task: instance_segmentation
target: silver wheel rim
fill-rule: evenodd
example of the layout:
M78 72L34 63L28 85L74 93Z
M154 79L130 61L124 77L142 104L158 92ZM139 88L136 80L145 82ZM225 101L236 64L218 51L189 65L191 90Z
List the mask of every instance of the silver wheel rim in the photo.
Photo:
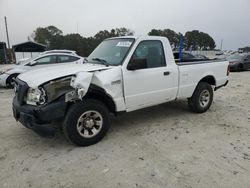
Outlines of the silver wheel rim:
M204 108L209 104L210 100L210 94L208 90L203 90L205 91L202 91L199 98L200 106Z
M80 135L85 138L91 138L95 136L101 131L103 124L103 120L102 116L99 112L92 110L91 111L87 111L82 114L79 118L77 122L77 130Z

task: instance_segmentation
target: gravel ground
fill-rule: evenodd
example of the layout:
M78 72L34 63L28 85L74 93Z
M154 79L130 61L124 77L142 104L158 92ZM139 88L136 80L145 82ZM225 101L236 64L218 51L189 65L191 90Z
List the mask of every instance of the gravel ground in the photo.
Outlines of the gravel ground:
M12 90L0 89L0 178L0 187L78 187L93 188L100 187L104 188L123 187L141 188L174 187L250 187L250 85L250 71L239 73L231 73L229 85L215 92L214 102L209 111L203 114L195 114L190 112L185 101L178 101L126 114L117 118L112 118L112 125L110 131L102 141L95 145L83 148L73 146L67 142L60 131L53 140L41 138L15 121L12 116L11 107L11 101L14 94Z

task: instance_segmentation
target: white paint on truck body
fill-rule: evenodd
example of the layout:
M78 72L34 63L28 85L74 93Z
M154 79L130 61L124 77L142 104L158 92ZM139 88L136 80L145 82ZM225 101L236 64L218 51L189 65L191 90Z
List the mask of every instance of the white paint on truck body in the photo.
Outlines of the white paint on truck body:
M178 66L179 72L180 81L179 86L179 90L177 98L187 98L191 97L199 81L207 76L212 76L215 80L215 87L223 85L228 80L227 71L228 62L227 61L224 61L220 62L216 62L206 63L194 64Z
M172 100L176 98L178 87L178 68L175 63L173 56L172 50L167 38L163 37L153 37L148 36L144 37L141 37L137 39L133 47L124 62L122 68L124 83L124 93L127 111L131 111L139 109L158 104ZM134 52L139 44L143 41L153 41L151 40L161 41L164 51L167 66L163 67L151 68L132 71L128 70L127 66ZM171 74L164 76L164 72L168 72Z
M86 94L91 83L105 90L106 94L112 98L116 106L116 111L131 111L159 104L179 98L187 98L191 97L197 85L201 79L207 76L212 76L215 78L216 86L224 85L228 80L227 71L228 63L227 61L195 64L178 66L175 62L169 41L164 37L145 36L147 37L123 37L126 38L134 38L135 41L129 52L121 65L115 66L107 66L100 64L93 64L89 63L74 65L70 64L56 67L49 67L24 73L19 76L19 78L27 83L29 87L36 88L49 81L69 76L72 76L72 87L81 91L81 98ZM160 41L163 46L165 56L166 66L160 67L135 70L132 71L127 69L128 63L129 63L134 52L139 44L143 41L151 41L153 40Z

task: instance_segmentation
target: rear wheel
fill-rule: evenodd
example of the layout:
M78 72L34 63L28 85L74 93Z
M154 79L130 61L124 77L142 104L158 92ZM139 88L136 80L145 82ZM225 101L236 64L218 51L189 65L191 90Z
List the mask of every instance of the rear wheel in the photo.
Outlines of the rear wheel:
M91 99L87 99L83 101L75 104L69 109L69 110L64 120L63 125L63 131L68 140L75 144L79 146L87 146L92 145L100 141L104 137L108 130L110 125L109 114L108 110L104 104L96 100Z
M19 74L17 74L13 74L11 75L7 78L6 83L7 88L14 88L15 83L14 78L15 80L18 75Z
M197 86L191 98L188 99L188 103L190 108L193 112L200 113L206 112L210 107L212 103L213 99L213 90L210 84L209 84L205 82L200 82Z

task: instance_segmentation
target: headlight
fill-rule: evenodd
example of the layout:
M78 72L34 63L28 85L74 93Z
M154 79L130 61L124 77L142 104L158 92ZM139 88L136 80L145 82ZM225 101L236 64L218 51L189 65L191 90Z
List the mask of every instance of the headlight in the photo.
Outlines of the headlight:
M43 86L44 90L46 91L47 99L48 102L52 101L66 93L73 90L74 89L70 86L71 78L73 77L69 76L71 77L67 77L56 80L51 81Z
M27 94L26 103L32 105L41 105L45 103L46 101L45 95L45 91L41 88L33 89L34 88L29 88Z

